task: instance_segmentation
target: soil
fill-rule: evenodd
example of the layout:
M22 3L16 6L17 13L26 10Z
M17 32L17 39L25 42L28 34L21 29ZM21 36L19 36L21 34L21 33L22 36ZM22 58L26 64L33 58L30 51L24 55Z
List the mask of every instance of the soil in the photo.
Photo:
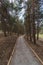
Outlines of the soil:
M14 36L5 37L1 37L0 40L0 65L7 65L8 62L12 52L13 48L14 48L17 37L17 35L12 35Z
M43 62L43 42L40 38L40 40L38 40L36 44L34 44L28 40L27 43L28 41L28 43L34 50L41 59ZM26 37L25 39L27 40Z
M41 46L37 44L36 45L31 43L30 44L30 45L34 50L41 59L43 62L43 46Z

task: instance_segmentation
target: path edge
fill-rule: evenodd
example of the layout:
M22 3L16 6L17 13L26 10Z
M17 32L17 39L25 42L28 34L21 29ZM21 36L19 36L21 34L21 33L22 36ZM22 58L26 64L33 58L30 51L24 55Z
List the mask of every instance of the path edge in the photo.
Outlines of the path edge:
M15 43L13 50L9 59L7 65L10 65L11 60L15 51L15 47L16 45Z
M28 43L26 39L27 46L30 47L30 48L38 60L39 60L42 65L43 65L43 61L41 59L38 55ZM25 39L25 38L24 37L24 39Z

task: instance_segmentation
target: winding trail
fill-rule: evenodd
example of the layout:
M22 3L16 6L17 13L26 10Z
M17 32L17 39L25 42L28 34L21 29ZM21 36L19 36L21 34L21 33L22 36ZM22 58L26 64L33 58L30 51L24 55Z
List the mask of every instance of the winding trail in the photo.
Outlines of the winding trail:
M24 36L20 36L17 41L16 43L15 50L14 54L13 55L11 60L10 65L41 65L41 63L39 61L32 52L30 48L27 47L26 43L27 43L23 37Z

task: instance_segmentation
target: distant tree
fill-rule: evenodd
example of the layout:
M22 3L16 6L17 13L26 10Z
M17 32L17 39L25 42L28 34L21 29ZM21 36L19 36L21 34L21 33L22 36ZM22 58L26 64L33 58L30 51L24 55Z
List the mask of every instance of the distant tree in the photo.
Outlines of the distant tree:
M40 5L41 0L29 0L27 3L27 7L25 20L26 33L28 33L31 41L32 41L32 38L35 45L36 43L36 33L37 35L37 41L39 39L39 35L40 27L39 26L41 22L40 19L41 19L43 14L42 13L41 11L40 13L40 7L41 3ZM37 20L37 24L36 22ZM37 4L37 5L36 6L36 4Z

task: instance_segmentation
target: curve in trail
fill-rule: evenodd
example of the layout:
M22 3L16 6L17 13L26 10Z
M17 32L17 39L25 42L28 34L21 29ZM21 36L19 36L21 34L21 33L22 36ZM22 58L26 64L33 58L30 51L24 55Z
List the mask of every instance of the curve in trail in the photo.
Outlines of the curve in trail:
M30 48L27 47L25 39L24 39L22 35L21 37L19 37L16 43L15 51L11 60L10 65L41 65L41 64L37 58L35 56L30 49Z

